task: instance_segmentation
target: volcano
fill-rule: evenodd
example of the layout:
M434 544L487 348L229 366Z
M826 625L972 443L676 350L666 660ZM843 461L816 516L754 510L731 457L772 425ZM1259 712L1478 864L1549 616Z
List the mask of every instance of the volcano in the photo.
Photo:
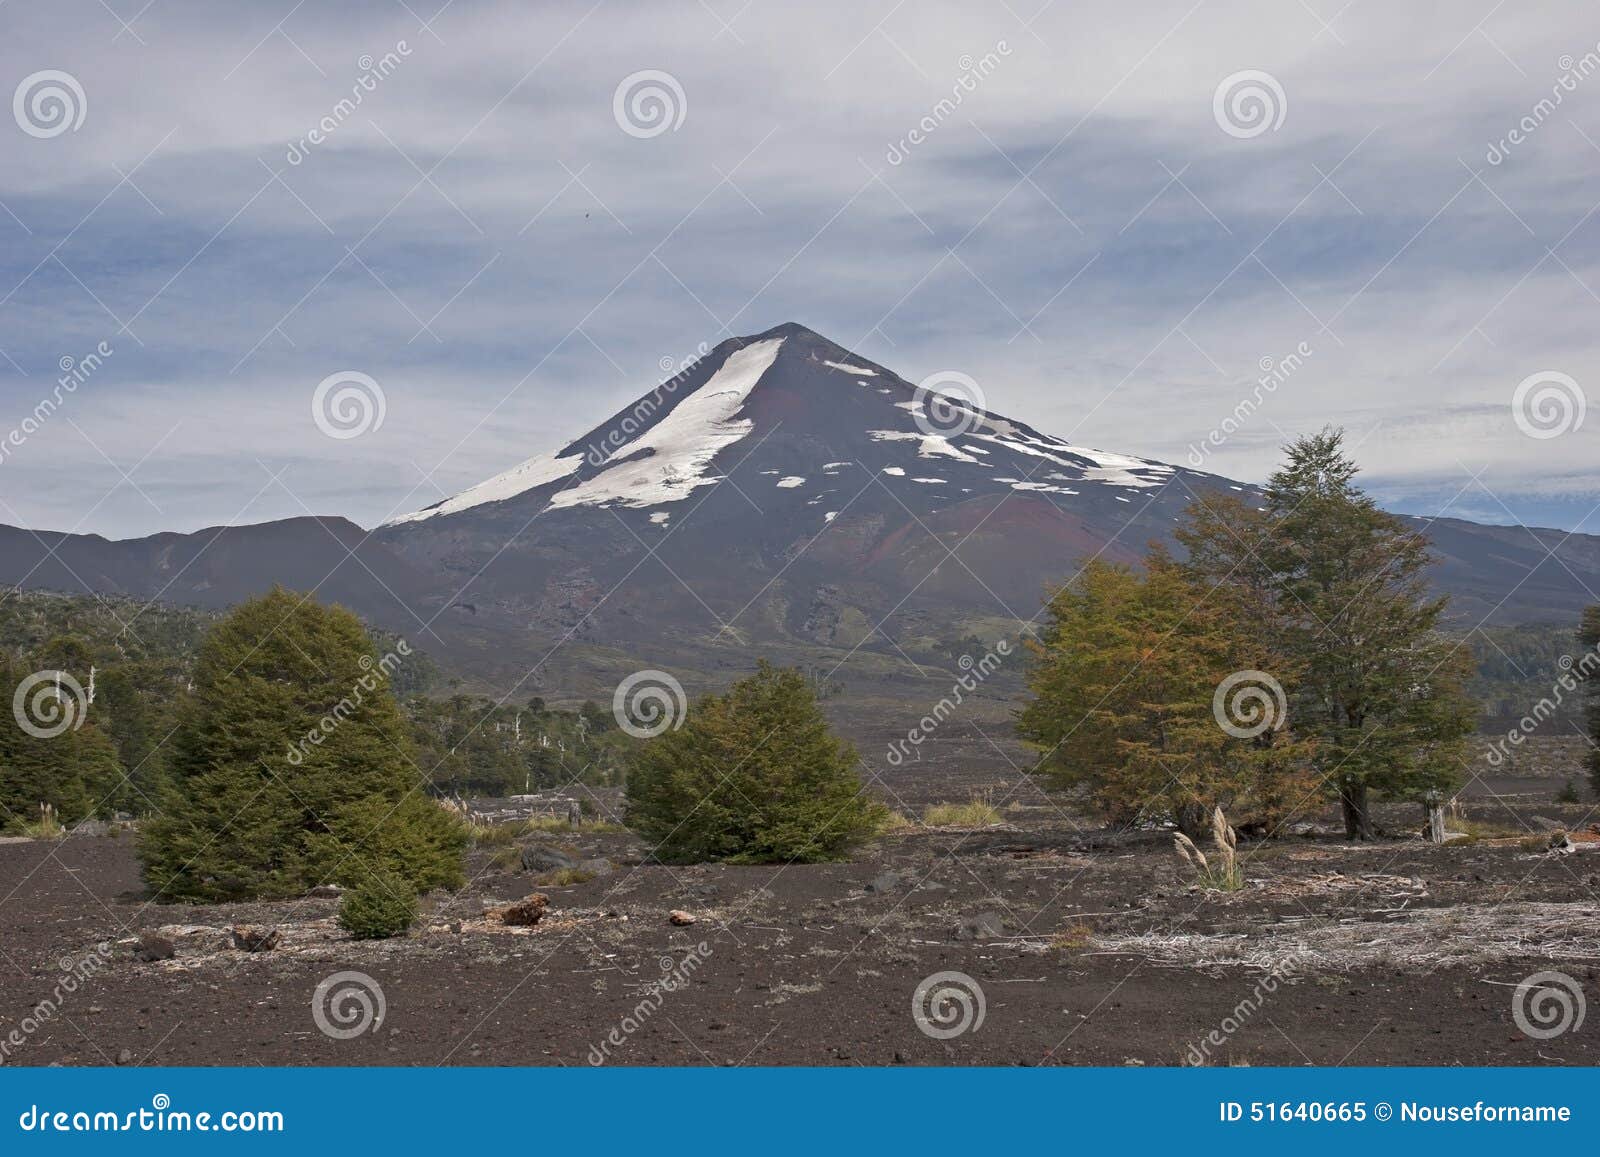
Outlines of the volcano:
M1135 563L1151 541L1166 541L1186 504L1210 492L1258 493L1249 485L1158 461L1069 443L986 409L971 378L940 373L919 386L797 323L718 344L581 437L367 533L341 518L305 519L127 541L0 528L0 580L11 585L128 594L171 602L227 606L279 582L339 601L435 653L470 685L571 697L609 693L620 675L644 666L674 669L687 685L716 685L761 657L850 675L852 688L915 673L1031 624L1046 592L1091 557ZM1413 522L1435 544L1435 585L1451 595L1458 623L1572 622L1600 587L1600 537L1435 518Z
M938 389L910 384L890 370L793 323L723 343L581 437L379 529L375 539L415 568L445 577L471 616L523 621L543 631L635 649L642 641L697 650L706 643L793 655L811 648L927 650L951 638L1015 628L1033 618L1045 588L1089 555L1132 561L1152 538L1166 537L1178 513L1195 493L1236 483L1149 460L1071 444L983 409L969 379L941 374Z

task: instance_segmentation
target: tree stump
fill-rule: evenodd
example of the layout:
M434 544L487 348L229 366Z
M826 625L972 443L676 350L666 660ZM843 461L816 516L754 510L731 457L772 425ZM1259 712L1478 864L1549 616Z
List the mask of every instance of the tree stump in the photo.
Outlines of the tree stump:
M1445 839L1445 817L1443 801L1440 792L1429 792L1424 797L1423 804L1426 824L1425 829L1425 837L1429 843L1442 844Z

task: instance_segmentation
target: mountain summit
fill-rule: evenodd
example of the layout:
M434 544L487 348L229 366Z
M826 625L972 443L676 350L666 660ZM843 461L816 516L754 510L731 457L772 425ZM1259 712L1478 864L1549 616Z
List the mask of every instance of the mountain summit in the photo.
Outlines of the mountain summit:
M581 437L368 534L340 519L304 519L126 541L0 528L0 583L226 606L281 583L342 602L382 626L405 634L479 688L505 695L609 696L621 677L642 667L670 670L689 687L715 686L759 656L848 678L854 703L876 686L892 697L927 694L927 668L1027 627L1050 586L1070 578L1088 557L1135 564L1152 540L1167 540L1185 505L1209 492L1252 488L1177 466L1076 445L989 410L975 381L958 372L937 373L917 384L794 323L710 348ZM1600 584L1600 537L1436 519L1417 523L1440 557L1432 577L1464 622L1570 621Z
M638 401L564 447L534 458L446 500L393 521L392 526L459 514L488 504L511 502L546 510L591 506L650 510L653 525L667 526L681 505L702 497L705 489L730 480L741 462L759 454L767 468L748 480L751 500L765 492L781 511L810 506L817 525L839 515L847 496L878 476L915 509L936 508L980 496L1018 491L1072 498L1109 489L1098 497L1131 502L1135 493L1161 487L1173 477L1174 468L1157 462L1075 446L984 410L975 381L959 373L940 374L918 387L795 322L753 336L728 340L660 383Z

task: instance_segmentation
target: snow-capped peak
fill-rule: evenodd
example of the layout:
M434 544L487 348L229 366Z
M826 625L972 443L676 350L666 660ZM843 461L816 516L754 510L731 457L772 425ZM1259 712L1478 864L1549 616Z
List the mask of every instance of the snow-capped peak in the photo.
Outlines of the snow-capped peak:
M442 502L392 521L418 522L533 493L542 512L588 507L646 509L681 502L733 475L767 476L780 510L819 506L840 468L859 464L882 485L926 490L929 501L1014 491L1092 502L1107 500L1113 491L1154 490L1169 481L1175 469L1159 462L1078 446L965 403L950 413L935 413L924 390L791 322L751 338L731 339L585 436L554 453L540 455ZM765 513L765 500L751 499L736 476L733 487ZM747 438L750 449L723 453Z
M718 451L748 434L753 423L736 418L751 390L773 363L785 339L780 337L752 343L730 352L716 373L646 430L610 455L568 447L568 453L540 455L440 503L389 521L388 525L419 521L506 499L576 475L587 459L600 468L593 476L565 485L551 496L547 509L616 503L632 507L646 507L687 497L695 488L713 484L717 479L709 466Z

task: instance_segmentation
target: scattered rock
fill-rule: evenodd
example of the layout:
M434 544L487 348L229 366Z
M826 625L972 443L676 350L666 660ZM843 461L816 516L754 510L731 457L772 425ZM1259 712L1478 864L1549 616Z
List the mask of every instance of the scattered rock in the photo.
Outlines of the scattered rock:
M119 1052L116 1058L116 1064L120 1066L124 1066L132 1063L134 1058L131 1049L127 1048L123 1048Z
M956 940L984 940L1004 935L1004 921L1001 914L991 911L986 911L964 919L957 925L952 934Z
M680 910L672 910L669 915L669 922L675 926L687 926L696 923L697 918L690 913Z
M615 871L615 867L609 859L602 858L583 859L577 866L579 870L588 874L592 877L600 877L610 875Z
M575 858L559 848L549 844L533 843L522 848L520 855L520 862L523 870L540 873L572 868L578 863Z
M276 948L280 939L280 932L278 928L239 925L230 929L232 945L236 949L247 952L266 952Z
M549 900L545 894L535 892L522 900L494 911L493 915L499 918L502 923L509 926L531 927L539 923L548 908Z
M1568 834L1564 830L1555 832L1548 841L1549 854L1570 854L1576 851L1577 847Z
M343 894L345 889L335 884L321 884L311 889L308 894L309 898L326 899L339 899Z
M881 874L863 886L866 893L885 893L897 891L905 884L900 872L889 871Z
M172 940L158 934L146 932L140 935L134 957L139 961L150 962L172 959L176 954L176 948Z

